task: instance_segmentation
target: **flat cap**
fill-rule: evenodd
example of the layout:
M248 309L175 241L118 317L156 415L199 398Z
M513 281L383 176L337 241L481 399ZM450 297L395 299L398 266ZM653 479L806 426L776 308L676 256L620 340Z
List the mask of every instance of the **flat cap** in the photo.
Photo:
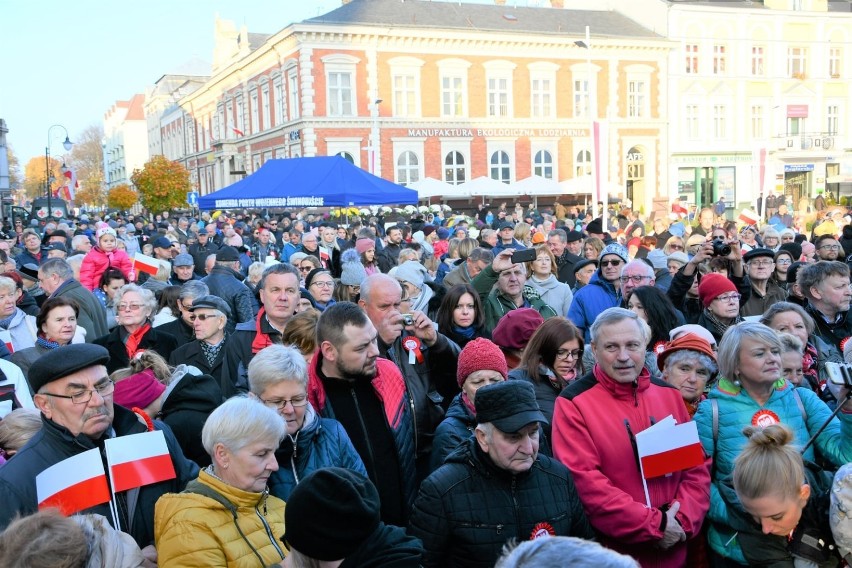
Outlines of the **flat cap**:
M511 380L489 385L477 390L475 399L476 417L478 423L491 423L502 432L509 433L517 432L529 424L537 422L548 423L537 402L532 384L526 381Z
M189 266L194 266L194 260L192 256L186 253L182 253L177 255L174 259L172 263L174 267Z
M218 297L213 295L205 295L197 298L192 302L191 311L204 308L217 310L223 313L229 320L232 316L231 309L225 301Z
M216 261L228 262L239 261L239 253L235 247L229 246L225 246L216 251Z
M762 257L767 257L774 260L775 253L773 250L766 248L755 248L743 254L743 261L748 262L755 258Z
M82 344L72 344L52 350L41 356L29 369L28 378L32 390L37 393L42 387L50 383L92 366L105 365L110 359L108 351L104 347L94 344L80 343Z
M571 243L569 242L574 242L582 240L583 236L581 232L576 230L566 232L566 242Z
M61 251L67 253L67 249L64 244L55 242L43 247L42 250L46 252L51 251Z
M39 268L37 264L31 263L27 263L22 266L18 271L23 278L27 278L34 281L38 281L38 272Z
M589 259L585 259L576 263L574 266L574 273L576 273L580 270L586 267L586 266L593 265L597 268L598 264L597 260Z

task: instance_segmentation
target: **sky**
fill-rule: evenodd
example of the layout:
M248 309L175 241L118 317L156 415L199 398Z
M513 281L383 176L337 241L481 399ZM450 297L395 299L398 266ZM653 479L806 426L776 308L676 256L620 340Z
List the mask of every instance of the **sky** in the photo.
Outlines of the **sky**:
M75 2L52 0L0 0L0 62L0 117L6 120L9 129L8 140L19 159L22 169L30 158L43 155L48 142L53 156L62 154L65 135L61 128L49 128L56 123L65 126L71 141L90 125L102 123L104 114L116 101L130 99L135 93L142 93L163 75L196 57L212 62L215 14L245 26L253 33L275 33L290 23L317 16L341 6L341 0L147 0L140 2L113 0L79 0ZM464 0L479 3L491 0Z

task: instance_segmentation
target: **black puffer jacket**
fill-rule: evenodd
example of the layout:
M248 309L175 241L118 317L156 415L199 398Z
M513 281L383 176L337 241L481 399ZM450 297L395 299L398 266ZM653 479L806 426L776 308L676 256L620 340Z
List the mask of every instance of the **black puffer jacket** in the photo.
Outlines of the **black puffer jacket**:
M157 417L170 426L186 457L203 467L211 464L211 458L204 449L201 442L201 431L207 418L222 402L222 395L218 381L208 374L193 374L199 369L191 369L181 365L176 369L171 382L164 394L162 409Z
M444 419L437 428L434 436L430 461L430 472L437 470L445 461L448 456L473 435L476 424L476 417L462 401L460 393L452 401L447 411Z
M474 438L448 456L446 463L423 482L416 500L408 533L421 539L424 545L423 567L493 567L508 539L528 540L537 533L542 537L545 531L557 535L593 539L594 534L584 512L568 469L559 462L540 455L529 471L514 475L495 466L488 456L483 452Z
M221 265L216 265L202 281L208 286L210 294L217 296L226 302L231 310L232 317L228 319L228 332L234 332L234 324L252 321L256 312L251 291L242 281L244 277L238 272L228 267Z

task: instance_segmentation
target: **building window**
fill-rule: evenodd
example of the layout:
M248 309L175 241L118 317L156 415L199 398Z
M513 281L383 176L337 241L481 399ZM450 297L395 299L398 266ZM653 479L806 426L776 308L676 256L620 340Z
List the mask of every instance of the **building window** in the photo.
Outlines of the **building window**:
M699 127L700 113L699 106L695 104L688 104L685 109L685 131L687 140L695 140L699 139Z
M276 126L283 124L286 120L286 107L284 99L284 91L280 77L273 83L274 102L275 107L274 114L274 121Z
M489 117L506 117L510 116L509 108L510 98L510 86L511 82L509 77L491 77L487 79L488 88L487 93L488 107L487 111Z
M507 184L511 182L511 168L509 156L505 151L497 151L492 153L490 160L490 177L496 180Z
M576 156L576 176L591 175L591 155L590 151L586 150L581 150Z
M805 79L807 76L807 48L801 47L790 47L788 50L788 76L792 78L801 79Z
M416 103L417 91L416 82L416 77L411 74L406 74L402 75L395 75L393 78L393 114L397 117L412 117L418 115Z
M353 88L352 73L346 72L328 72L328 116L351 116L354 114L353 101Z
M250 106L250 114L251 118L250 133L254 134L260 131L259 118L259 108L258 93L256 89L255 89L250 92L249 102Z
M399 155L397 162L396 175L398 184L405 186L419 181L419 161L416 154L411 151L405 151Z
M751 132L752 138L758 138L756 139L764 138L766 134L765 129L765 110L763 105L751 105Z
M226 131L225 136L228 138L232 138L236 135L234 131L235 125L234 121L235 115L235 102L232 98L227 104L227 116Z
M842 49L839 47L833 47L829 49L829 60L828 65L830 78L841 78L842 54Z
M534 77L531 81L531 118L550 118L554 116L553 107L554 94L553 91L553 83L550 78L538 77Z
M244 104L243 98L241 94L237 96L236 103L236 127L239 132L239 136L244 136L246 131L245 123Z
M696 44L687 44L685 47L685 60L686 68L685 70L686 74L697 74L699 71L699 59L698 52L700 47Z
M289 117L291 121L300 118L300 106L299 102L300 98L299 93L299 86L297 70L293 69L288 72L287 80L288 92L288 104L290 113Z
M444 161L445 165L445 177L444 181L453 185L457 185L465 182L466 177L466 173L464 156L459 151L451 151L446 156Z
M714 75L724 75L726 72L727 57L725 45L713 45L713 71Z
M752 76L763 76L765 72L765 48L762 46L752 46L751 51L751 72Z
M553 179L553 161L552 154L546 150L539 150L534 157L534 169L533 171L534 175L548 179Z
M267 130L271 128L270 117L270 93L269 88L267 83L262 89L262 99L261 103L262 107L262 119L261 130Z
M457 76L453 77L449 76L442 77L442 116L447 117L451 117L464 116L464 97L463 78Z
M835 105L829 105L826 109L826 130L829 135L835 135L838 133L839 115L839 106Z
M354 156L350 153L345 151L341 151L335 155L343 158L352 164L355 164L355 160Z
M644 118L646 114L647 95L646 90L646 82L643 80L632 80L628 82L628 116L634 118Z
M590 103L589 90L589 84L585 79L581 80L574 80L574 118L590 118L589 105Z
M713 134L715 139L727 139L727 106L722 104L717 104L713 106Z

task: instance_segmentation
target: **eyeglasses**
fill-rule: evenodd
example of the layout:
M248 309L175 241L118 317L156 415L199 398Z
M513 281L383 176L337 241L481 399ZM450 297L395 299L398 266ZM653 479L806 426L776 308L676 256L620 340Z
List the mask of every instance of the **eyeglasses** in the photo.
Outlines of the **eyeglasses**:
M114 392L115 384L112 380L107 380L107 382L95 385L93 389L88 389L76 392L69 395L63 395L51 393L39 393L52 397L66 399L70 399L73 405L87 404L91 399L94 392L97 392L100 396L105 398Z
M792 260L787 258L781 258L776 261L777 264L784 264L782 265L791 264L792 262Z
M632 275L634 276L623 276L619 278L622 283L626 283L632 280L634 283L638 284L642 282L642 281L646 279L650 280L651 276Z
M583 352L584 351L580 349L570 350L559 349L556 354L557 360L566 360L570 358L577 360L582 356Z
M271 399L267 400L261 399L262 402L267 406L278 410L282 410L287 407L288 402L293 408L298 408L306 406L308 402L306 394L301 396L294 397L291 399Z
M719 296L714 299L724 303L729 303L738 302L741 296L741 294L736 293L728 295L723 296Z
M752 261L748 263L750 266L759 267L757 268L773 266L774 262L775 261Z
M331 288L335 285L333 281L315 281L311 283L311 287L315 285L322 288Z
M841 247L838 245L821 245L819 248L822 250L829 250L836 251L840 250Z
M679 245L671 245L668 247L672 250L683 250L684 248L683 246Z
M615 266L619 266L624 263L623 262L622 260L608 260L604 261L600 261L600 266L602 267Z
M136 311L142 308L144 304L134 303L121 303L117 305L117 311L126 311L124 310Z
M203 322L209 319L221 317L219 315L211 314L195 314L195 315L194 319L198 319L198 320Z
M298 268L300 272L310 272L313 268L313 266L302 266Z

